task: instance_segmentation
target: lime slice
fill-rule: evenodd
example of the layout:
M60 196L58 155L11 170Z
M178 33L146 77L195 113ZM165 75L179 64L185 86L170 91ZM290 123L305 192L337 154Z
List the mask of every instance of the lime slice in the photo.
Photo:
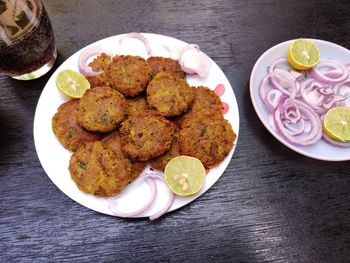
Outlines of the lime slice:
M320 53L319 49L316 44L309 40L302 39L298 39L293 42L290 46L288 52L288 60L291 66L298 70L304 70L309 69L313 67L319 62L320 58Z
M181 196L185 196L192 195L196 193L201 189L204 184L205 180L205 169L201 161L196 158L188 156L179 156L170 160L167 165L164 172L165 180L170 189L176 194Z
M323 125L323 129L326 134L333 139L338 141L345 142L350 141L350 108L342 107L334 107L327 112L324 118Z
M56 79L56 84L59 90L68 97L71 98L81 98L85 92L86 90L90 88L90 84L84 76L77 72L69 69L61 71L57 76Z

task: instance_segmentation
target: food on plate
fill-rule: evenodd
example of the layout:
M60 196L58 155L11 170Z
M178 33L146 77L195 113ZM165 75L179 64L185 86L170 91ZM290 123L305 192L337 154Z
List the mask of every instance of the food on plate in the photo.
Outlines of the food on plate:
M95 58L93 60L89 65L94 72L103 72L112 61L112 57L107 54L103 52L103 53L99 55Z
M323 129L326 134L333 139L337 141L344 142L350 142L350 108L342 107L335 107L331 109L326 113L326 114L323 121Z
M275 60L268 70L268 74L262 78L259 88L259 94L269 113L269 123L271 127L288 142L293 145L300 146L305 146L312 145L318 142L323 138L328 143L338 146L348 147L350 145L335 141L331 134L327 128L322 129L323 118L335 107L349 107L349 94L350 89L349 80L349 68L345 65L333 59L323 59L315 66L311 69L306 71L297 71L289 65L287 59L282 57Z
M184 79L181 79L176 77L170 73L165 72L161 72L156 75L151 81L147 87L147 100L149 105L154 108L162 115L167 117L180 115L188 110L192 103L193 99L193 90L187 83Z
M136 96L138 97L129 98L131 97L126 98L128 106L127 113L127 115L130 115L139 112L150 110L150 108L148 105L147 100L145 96Z
M293 67L294 68L298 70L306 70L314 67L320 60L320 52L318 47L315 43L310 40L304 39L298 39L294 41L293 41L288 50L288 61Z
M153 111L145 111L130 116L124 121L123 121L119 130L122 138L122 149L132 160L146 161L159 156L170 149L171 144L174 134L175 128L173 124L162 116Z
M115 195L121 192L130 181L130 175L131 169L130 162L122 155L115 152L111 149L107 147L100 141L93 142L90 142L83 145L71 156L69 163L69 170L72 178L81 191L98 196L102 196L106 197Z
M125 99L123 95L116 90L109 87L102 87L93 88L87 91L80 100L79 106L78 117L78 123L86 129L90 131L108 132L113 130L117 127L120 122L124 120L126 114L127 108L127 104Z
M79 70L84 76L87 84L91 88L84 91L77 100L62 104L53 120L53 126L57 124L58 114L63 127L69 127L57 134L57 137L70 136L67 130L71 126L80 128L79 133L99 136L90 141L84 137L76 139L79 143L74 144L74 150L69 163L69 171L73 180L81 191L98 196L106 197L118 195L126 185L135 180L147 183L151 192L149 200L134 211L122 211L117 205L116 199L108 199L108 206L113 214L122 217L132 217L141 215L151 207L157 195L157 187L156 180L168 185L165 203L156 213L150 216L151 220L158 218L169 210L174 200L174 193L184 196L195 194L201 189L205 181L205 166L209 168L219 165L232 149L236 136L229 122L224 119L221 100L215 93L224 94L224 86L213 91L206 87L192 87L187 83L183 69L189 74L197 74L202 77L209 73L210 61L199 49L197 45L188 45L178 52L178 61L170 58L152 57L149 43L141 34L131 33L118 40L120 47L126 38L135 38L144 42L147 53L150 57L146 60L138 56L123 55L117 49L117 55L113 57L101 47L90 47L81 52L78 63ZM72 148L69 141L60 140L65 147ZM176 120L181 120L181 125L175 125Z
M206 173L203 165L199 159L193 157L187 156L179 156L170 160L165 169L164 174L165 180L170 189L176 194L181 196L185 196L192 195L200 191L205 182Z
M194 99L190 109L183 115L178 118L174 120L181 125L186 119L191 119L195 116L203 114L207 112L212 114L215 115L222 115L222 103L219 96L212 90L211 91L208 87L201 86L197 87L193 87L194 95Z
M160 57L148 57L147 62L151 67L153 70L153 76L161 72L167 72L172 74L179 78L185 78L185 74L182 69L178 61L170 58Z
M85 92L87 90L91 87L89 83L84 76L79 73L69 69L67 69L62 71L57 75L56 80L56 85L59 90L65 95L69 98L73 99L76 98L81 98Z
M108 82L111 87L117 90L126 96L134 97L144 91L151 80L153 72L152 68L149 66L146 60L138 56L115 56L110 64L106 68L104 72Z
M177 128L176 127L175 132L171 145L170 149L160 156L150 160L149 163L150 164L152 168L157 169L163 171L170 160L176 157L181 155L179 141L178 137L179 129Z
M75 99L66 102L60 105L57 111L52 120L52 129L54 133L62 145L69 150L74 151L78 149L83 143L88 142L99 140L103 137L100 133L87 131L78 124L76 115L78 111L79 105L79 100Z
M180 149L182 154L198 158L207 169L215 166L222 162L232 149L236 136L229 122L220 115L212 114L208 112L208 113L197 115L190 119L185 120L182 124L179 137Z
M119 133L116 131L106 137L102 140L103 144L108 148L112 149L118 156L123 156L126 158L128 157L123 153L121 143L121 139ZM131 160L129 160L131 165L130 182L137 178L144 169L146 166L146 162L137 161Z

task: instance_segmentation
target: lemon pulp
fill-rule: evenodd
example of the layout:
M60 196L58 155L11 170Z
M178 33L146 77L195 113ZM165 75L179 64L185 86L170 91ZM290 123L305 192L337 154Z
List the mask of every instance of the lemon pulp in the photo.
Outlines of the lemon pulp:
M188 156L179 156L170 160L167 165L164 172L165 180L170 189L177 195L185 196L192 195L196 193L201 189L204 184L205 180L205 169L202 163L196 158Z
M309 40L303 39L298 39L294 41L293 41L288 50L288 61L292 67L298 70L305 70L309 69L313 67L319 62L320 58L320 52L318 47L316 44Z
M350 141L350 108L342 107L335 107L331 109L326 113L326 114L323 121L323 129L326 134L333 139L338 141L345 142Z
M88 81L84 76L77 72L69 69L59 72L56 78L56 84L59 90L68 97L71 98L81 98L85 92L86 90L90 88L90 85Z

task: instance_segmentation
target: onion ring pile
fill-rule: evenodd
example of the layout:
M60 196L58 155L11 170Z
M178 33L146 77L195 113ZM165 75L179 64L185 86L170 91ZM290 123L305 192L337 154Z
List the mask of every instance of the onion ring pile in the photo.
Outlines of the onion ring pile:
M289 65L286 58L277 58L268 69L268 74L261 81L259 87L259 94L270 114L268 118L270 126L292 145L299 146L307 146L317 143L322 137L326 142L335 146L346 147L350 147L350 143L346 142L339 142L332 139L323 132L322 125L322 116L330 109L337 106L350 107L350 68L348 64L342 64L337 61L329 59L320 61L314 68L304 71L296 71Z

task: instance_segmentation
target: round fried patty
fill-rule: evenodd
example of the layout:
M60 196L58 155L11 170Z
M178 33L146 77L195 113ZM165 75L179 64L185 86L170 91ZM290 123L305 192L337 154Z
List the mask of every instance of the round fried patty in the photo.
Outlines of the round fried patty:
M77 114L79 106L79 100L71 100L60 105L57 112L54 116L52 120L52 129L54 133L62 145L69 150L74 151L78 149L83 143L95 141L101 139L102 135L98 133L88 131L83 128L78 124L77 119Z
M155 157L159 156L165 152L170 148L174 133L174 125L163 117L152 111L147 111L140 113L131 115L121 124L120 131L122 142L122 150L131 158L135 160L145 161Z
M172 116L177 116L188 110L193 100L193 92L191 87L187 83L184 79L178 78L171 74L166 72L161 72L156 75L149 84L147 88L147 100L149 105L157 110L161 115L169 117Z
M99 196L111 196L120 193L130 181L130 170L131 172L130 162L121 155L115 153L112 149L108 148L100 141L90 142L83 145L71 156L69 164L69 170L72 178L75 182L80 190L84 191L84 192Z
M120 122L124 120L126 113L127 108L127 104L125 99L123 95L117 91L111 88L107 87L96 87L86 91L86 92L80 100L79 106L78 117L78 123L86 129L92 131L107 132L112 130L116 128Z
M102 141L105 146L111 149L119 156L125 156L122 150L121 141L121 140L120 136L118 132L113 132L113 133L104 138ZM131 165L130 183L131 182L137 178L144 169L146 165L146 162L129 160Z
M160 57L148 57L147 62L151 67L153 70L153 76L154 76L160 72L164 71L172 74L180 78L185 78L185 74L182 69L178 61L174 60L170 58Z
M229 122L224 119L222 115L214 115L209 112L187 120L183 123L181 127L179 139L181 152L182 154L192 156L197 158L202 162L205 167L209 168L218 165L228 154L231 150L236 136Z
M146 97L142 96L138 96L136 97L130 98L126 98L128 106L127 113L127 115L129 115L147 110L149 109L149 107L147 103Z
M145 59L138 56L116 56L110 64L106 67L105 71L105 75L110 86L124 94L124 95L133 97L139 94L145 90L152 77L153 70L148 64Z
M176 157L181 155L179 142L178 139L178 130L177 128L170 148L170 149L160 156L150 160L149 163L150 164L152 168L164 171L166 166L170 160Z
M176 119L176 123L177 122L181 125L186 119L190 119L196 117L194 116L200 115L206 112L209 112L214 115L222 115L222 104L219 96L216 95L215 92L206 87L202 86L198 86L200 87L192 87L192 89L194 93L194 97L193 102L190 109L183 115Z

